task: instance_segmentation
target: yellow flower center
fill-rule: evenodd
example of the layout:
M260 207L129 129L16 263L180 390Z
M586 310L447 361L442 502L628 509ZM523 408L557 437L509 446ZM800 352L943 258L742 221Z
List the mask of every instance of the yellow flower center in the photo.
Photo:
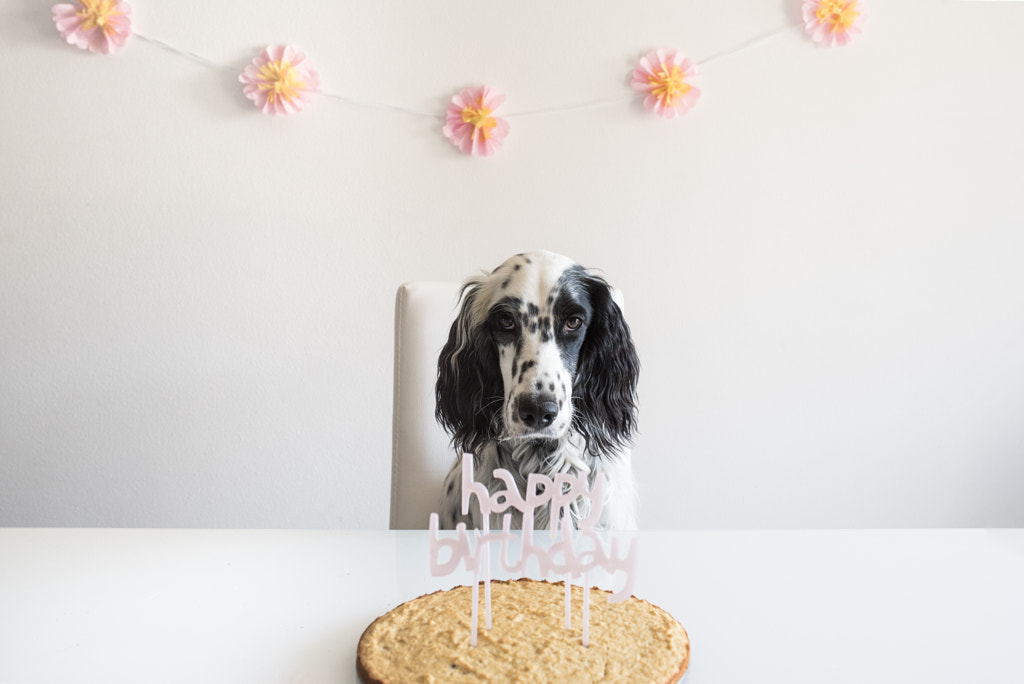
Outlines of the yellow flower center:
M290 103L297 98L299 91L306 89L306 83L301 80L296 69L285 59L278 61L271 61L262 66L259 71L260 79L258 86L259 90L267 91L267 101L274 104L279 97Z
M859 15L857 8L858 0L821 0L816 11L815 15L820 25L827 25L831 34L848 30Z
M89 30L98 27L107 35L116 29L108 20L112 17L119 16L123 14L116 6L118 0L77 0L83 7L75 14L82 19L81 30Z
M491 137L491 131L497 124L495 118L491 116L492 110L483 106L483 99L481 96L475 105L470 105L466 107L461 111L461 115L463 122L473 125L474 129L474 137L482 136L485 141Z
M673 64L670 68L663 64L648 77L648 84L654 86L651 91L665 106L671 107L675 106L677 100L686 95L693 87L683 81L684 74L678 65Z

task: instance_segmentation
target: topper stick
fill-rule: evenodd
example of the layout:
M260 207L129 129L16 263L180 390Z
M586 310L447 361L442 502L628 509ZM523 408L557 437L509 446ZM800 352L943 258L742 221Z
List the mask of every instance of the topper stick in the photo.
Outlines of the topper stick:
M477 580L476 573L474 573L474 580L472 589L471 626L471 647L477 647L478 617L479 584Z
M567 574L564 584L565 586L565 596L564 600L565 608L565 630L571 630L571 574Z
M582 618L583 626L582 645L589 648L589 616L590 600L589 573L584 572L583 579L583 597Z
M491 561L489 549L489 545L485 545L485 547L481 552L483 556L485 583L485 627L488 631L492 629L491 610ZM489 539L490 527L490 514L483 516L484 537Z

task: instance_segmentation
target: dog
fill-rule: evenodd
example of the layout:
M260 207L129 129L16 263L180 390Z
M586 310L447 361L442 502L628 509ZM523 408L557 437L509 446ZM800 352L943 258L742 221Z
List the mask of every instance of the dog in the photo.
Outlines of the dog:
M523 497L530 473L584 475L592 488L598 472L605 476L605 497L597 529L636 529L636 496L629 452L637 422L637 384L640 365L631 332L607 282L566 257L545 251L516 255L489 273L467 279L461 288L461 306L439 357L436 387L436 419L449 432L455 452L474 454L474 480L483 483L492 495L506 486L492 474L499 467L511 472ZM479 507L473 498L469 515L462 514L462 477L460 457L444 480L438 511L440 528L451 529L464 522L469 529L483 528ZM580 497L567 508L573 528L591 513L589 498ZM534 529L542 529L551 523L548 503L534 510ZM520 530L523 515L511 506L512 526ZM493 513L490 529L501 529L501 516Z

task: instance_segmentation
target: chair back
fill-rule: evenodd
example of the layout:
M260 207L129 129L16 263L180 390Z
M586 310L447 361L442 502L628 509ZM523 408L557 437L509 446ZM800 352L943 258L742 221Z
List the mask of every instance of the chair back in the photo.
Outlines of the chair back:
M405 283L398 288L396 299L395 326L392 484L391 490L390 529L427 529L430 513L436 511L443 481L455 460L455 455L449 444L449 436L435 420L435 387L438 357L448 337L450 327L458 312L460 282L420 282Z

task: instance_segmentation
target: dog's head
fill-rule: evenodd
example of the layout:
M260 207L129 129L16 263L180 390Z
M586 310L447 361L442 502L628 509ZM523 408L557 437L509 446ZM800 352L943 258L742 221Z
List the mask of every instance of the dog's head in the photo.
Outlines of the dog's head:
M476 452L487 441L532 439L561 440L572 428L582 434L594 454L610 454L630 441L635 424L637 379L639 364L628 327L607 283L567 258L547 251L514 256L489 274L469 279L464 285L461 307L439 359L436 418L453 435L453 444L462 451Z

